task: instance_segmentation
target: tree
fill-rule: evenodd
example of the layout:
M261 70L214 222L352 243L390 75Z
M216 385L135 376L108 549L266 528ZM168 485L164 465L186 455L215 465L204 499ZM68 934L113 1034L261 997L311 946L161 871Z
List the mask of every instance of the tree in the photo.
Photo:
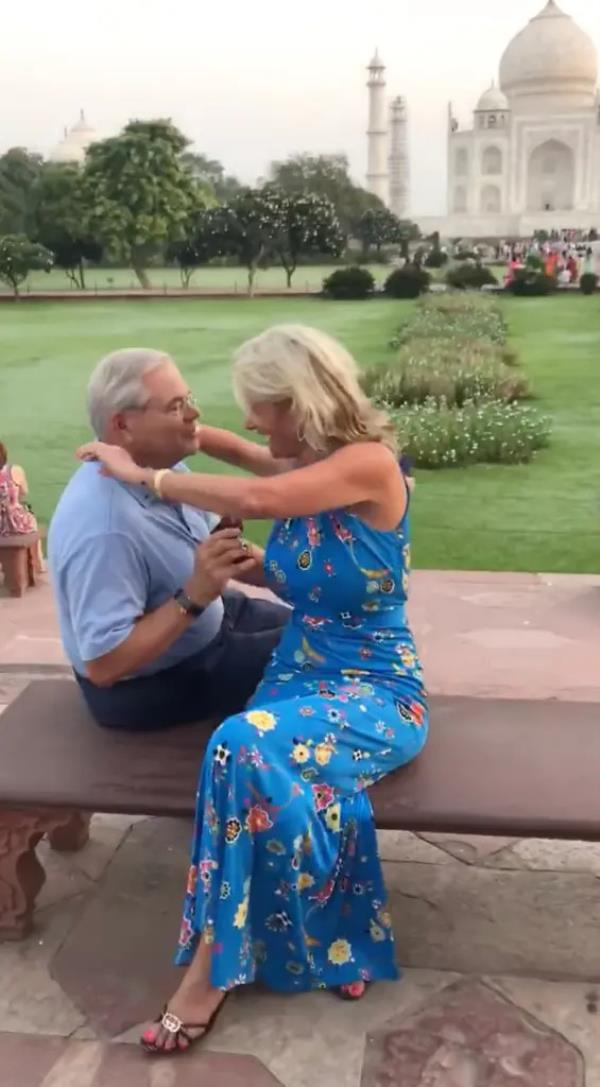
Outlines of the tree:
M201 153L186 152L182 156L182 161L195 179L209 188L217 201L221 203L227 202L243 188L240 182L233 175L226 175L223 165L217 160L209 158Z
M197 205L198 193L191 174L181 159L188 141L169 120L131 121L118 136L93 144L88 150L83 175L83 195L90 208L90 229L113 254L129 261L143 288L150 285L146 270L149 259L160 246L183 238L185 224L193 207Z
M235 256L248 271L248 294L253 294L256 271L260 264L274 248L276 239L280 236L284 223L280 199L269 187L259 189L245 188L226 205L212 209L208 215L208 239L214 253Z
M221 220L218 214L220 209L210 209L198 209L190 215L185 226L183 239L171 243L167 249L166 255L168 260L178 264L183 288L188 288L194 271L220 253L220 228Z
M33 188L32 199L33 238L53 252L55 265L64 270L76 288L85 289L85 276L84 265L86 261L99 261L102 256L102 245L92 236L89 209L83 188L81 172L76 165L47 163L43 168Z
M279 232L274 240L273 248L286 272L287 286L291 288L292 278L300 258L311 253L318 253L336 256L343 250L345 240L333 205L328 198L312 193L298 193L287 195L274 187L266 187L264 191L272 193L274 198L279 204L281 219Z
M31 198L32 190L42 168L42 157L18 147L9 150L0 157L0 234L15 234L28 233L31 225Z
M400 219L387 208L367 209L359 220L358 235L365 251L374 247L379 257L383 245L401 244L406 249L402 255L408 257L408 242L419 237L419 232L415 224Z
M378 197L355 185L350 176L347 155L341 154L311 155L306 153L293 156L284 161L272 163L270 171L272 181L287 194L305 193L310 192L326 198L333 204L343 231L346 237L355 235L361 218L366 210L385 207Z
M19 287L31 271L36 270L50 271L53 263L52 254L43 246L33 242L26 236L22 234L10 234L0 237L0 279L12 287L15 297L19 298Z

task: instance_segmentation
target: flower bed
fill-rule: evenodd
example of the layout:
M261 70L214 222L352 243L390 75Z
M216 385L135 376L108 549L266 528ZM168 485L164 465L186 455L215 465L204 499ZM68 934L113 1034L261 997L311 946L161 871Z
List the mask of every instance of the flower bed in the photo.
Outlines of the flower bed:
M506 328L503 316L498 307L487 298L462 294L457 295L449 294L426 299L418 303L408 321L398 329L391 342L391 346L398 347L415 339L436 337L480 340L498 344L506 344Z
M500 308L491 299L461 294L429 298L417 304L410 318L398 331L391 344L399 350L394 364L369 371L364 378L364 386L369 395L387 407L396 422L401 446L418 467L443 468L479 463L522 463L531 460L535 453L549 444L550 428L549 420L520 402L532 395L528 380L520 371L516 355L507 345L506 325Z
M530 407L493 400L476 403L468 402L458 409L431 399L423 404L403 407L392 413L397 425L400 443L417 465L424 468L458 467L476 463L495 463L512 464L529 462L535 453L549 444L550 427L549 420Z
M411 340L400 348L394 366L370 370L364 377L364 386L370 396L393 407L424 402L430 398L445 402L448 407L459 406L470 400L496 399L508 402L524 399L530 396L529 382L517 367L506 365L502 346L484 341L434 337Z

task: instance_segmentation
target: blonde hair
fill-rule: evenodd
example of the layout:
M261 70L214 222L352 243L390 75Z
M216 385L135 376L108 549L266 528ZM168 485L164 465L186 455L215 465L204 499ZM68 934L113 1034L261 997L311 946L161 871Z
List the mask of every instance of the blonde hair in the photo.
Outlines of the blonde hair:
M341 446L357 442L378 441L397 453L395 429L387 413L377 408L367 397L359 384L357 363L342 345L321 331L301 325L279 325L271 328L244 343L234 355L232 380L236 401L247 412L255 403L266 402L280 403L290 401L299 436L315 452L326 454Z

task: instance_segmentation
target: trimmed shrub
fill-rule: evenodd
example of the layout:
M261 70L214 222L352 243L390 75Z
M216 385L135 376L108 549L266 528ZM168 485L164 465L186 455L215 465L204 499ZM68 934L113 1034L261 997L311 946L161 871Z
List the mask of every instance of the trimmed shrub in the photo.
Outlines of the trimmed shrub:
M367 269L356 266L337 269L323 281L323 293L325 297L337 300L357 300L369 298L375 287L375 281L373 276Z
M529 254L526 259L526 269L538 272L544 272L544 263L538 255L534 254Z
M443 267L448 263L448 253L439 249L432 249L427 255L424 262L426 267L436 269Z
M394 270L387 278L384 285L384 292L390 297L408 299L417 298L428 289L430 282L430 275L420 267L408 263L404 267Z
M599 279L598 275L594 273L584 273L581 277L579 283L580 290L585 295L592 295L597 290Z
M557 290L557 283L555 278L548 276L544 273L527 268L516 270L512 281L508 284L506 289L516 296L521 297L547 296Z
M370 397L393 408L409 404L421 404L432 399L449 407L461 406L468 401L477 402L483 399L494 399L510 402L530 397L530 389L527 379L518 370L507 367L504 362L502 348L485 342L466 340L436 338L415 340L400 349L396 363L389 367L381 367L368 371L363 377L363 386Z
M397 427L400 445L418 467L435 469L461 466L477 463L525 463L531 460L536 452L549 444L550 421L529 407L493 401L482 402L478 404L467 403L461 408L450 408L432 399L424 404L403 408L393 413Z
M480 263L464 262L449 269L446 275L446 281L449 286L463 290L467 289L478 290L485 286L498 286L498 281L491 271Z
M506 341L506 327L501 311L494 301L484 296L470 295L462 292L458 294L443 294L420 301L406 323L399 327L389 346L398 347L413 339L428 338L447 338L471 339L504 345ZM502 360L510 365L508 354Z

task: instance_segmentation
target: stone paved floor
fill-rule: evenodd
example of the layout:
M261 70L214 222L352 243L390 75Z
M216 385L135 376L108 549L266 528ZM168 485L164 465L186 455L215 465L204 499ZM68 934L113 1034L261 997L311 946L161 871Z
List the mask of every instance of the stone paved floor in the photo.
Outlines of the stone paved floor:
M150 1061L134 1044L142 1021L154 1014L174 981L169 956L177 926L190 826L176 821L95 816L89 846L71 858L41 848L48 871L33 936L20 944L0 944L0 1087L269 1087L583 1087L600 1087L600 905L600 845L385 833L380 838L404 979L374 987L359 1005L349 1005L326 993L287 997L248 989L229 999L207 1049L180 1060ZM600 700L600 685L596 665L600 628L600 578L416 573L410 610L432 690L481 695ZM65 673L50 594L43 585L18 602L0 596L0 705L7 704L33 675Z

